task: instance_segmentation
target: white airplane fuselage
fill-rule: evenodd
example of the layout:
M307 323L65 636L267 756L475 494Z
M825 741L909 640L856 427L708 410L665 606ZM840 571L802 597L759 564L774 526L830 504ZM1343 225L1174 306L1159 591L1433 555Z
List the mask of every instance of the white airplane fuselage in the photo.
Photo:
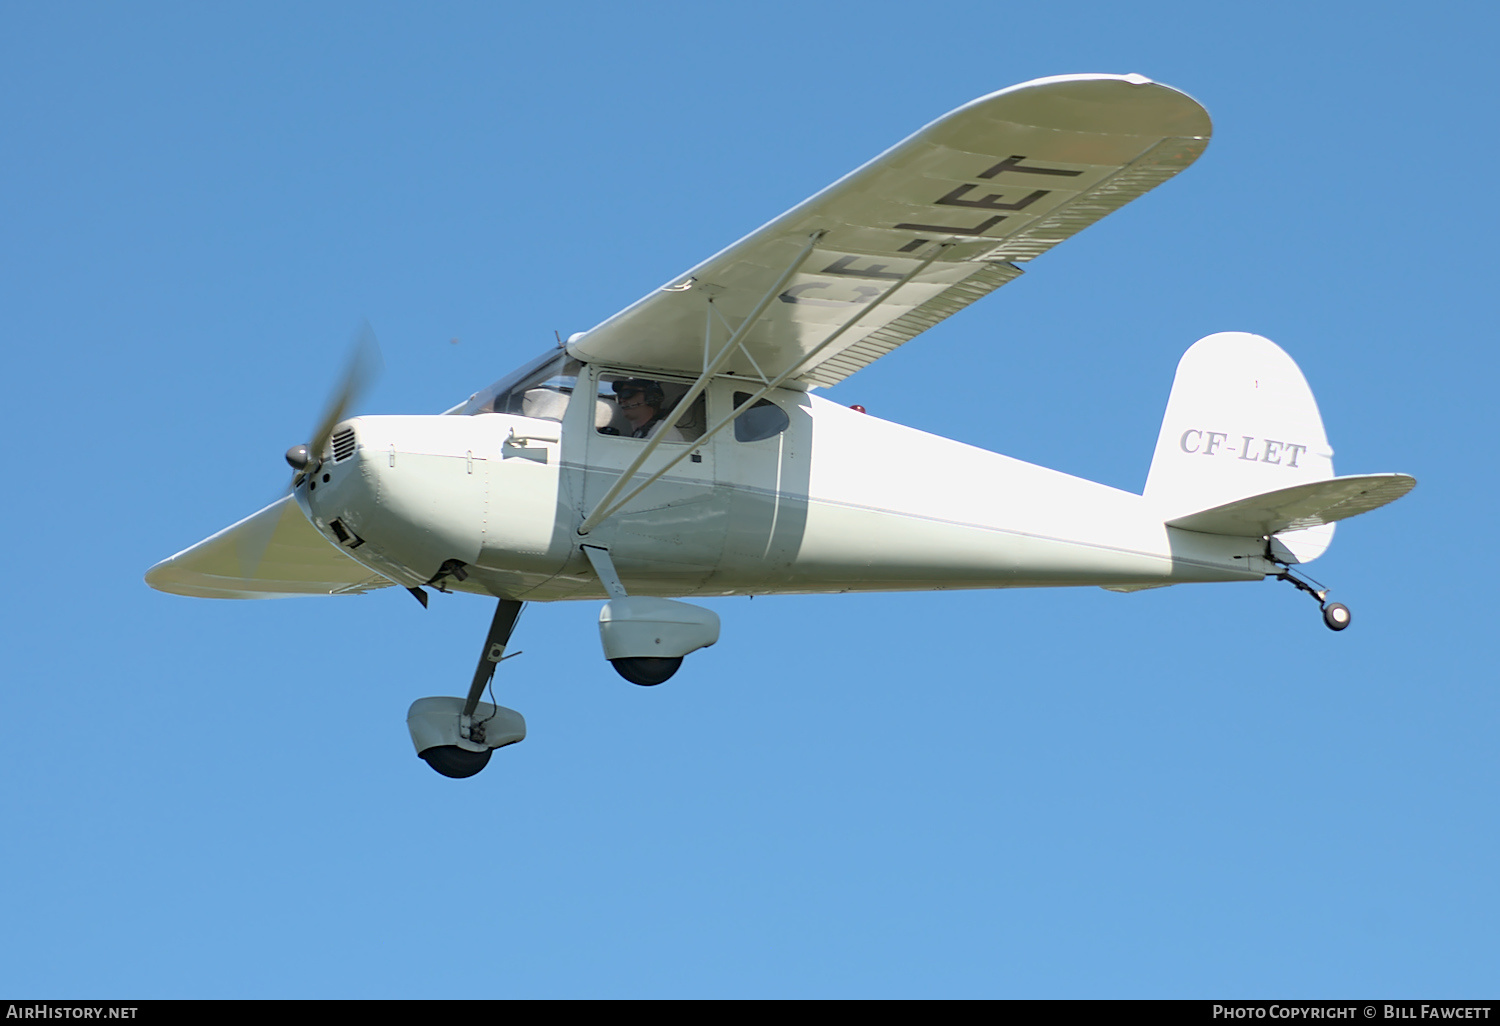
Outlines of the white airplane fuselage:
M798 390L778 390L770 396L790 417L785 431L757 441L738 441L730 428L700 443L662 444L636 477L641 480L687 447L691 455L584 537L577 527L646 442L596 433L586 403L574 398L561 422L494 413L471 416L370 416L346 421L335 436L335 455L295 490L297 500L319 532L365 566L409 588L431 583L448 561L460 561L463 573L440 578L440 587L529 601L602 598L606 593L582 551L582 544L606 547L629 593L660 597L1095 585L1117 587L1260 579L1277 568L1263 557L1263 541L1174 530L1146 498L866 415ZM709 388L711 424L745 383L722 380Z

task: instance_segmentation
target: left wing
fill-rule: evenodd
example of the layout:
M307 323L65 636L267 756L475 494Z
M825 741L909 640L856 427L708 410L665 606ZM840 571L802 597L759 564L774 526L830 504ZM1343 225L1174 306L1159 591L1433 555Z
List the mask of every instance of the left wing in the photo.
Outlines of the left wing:
M246 599L305 595L358 593L392 585L387 579L377 576L334 546L314 529L290 495L286 496L258 512L152 567L146 574L146 582L160 591L198 597Z
M1206 111L1190 96L1137 75L1075 75L1035 80L982 97L946 115L805 202L569 343L568 350L583 361L698 375L731 336L765 303L722 372L769 378L788 373L788 384L830 386L1022 273L1016 264L1033 258L1184 169L1205 149L1212 129ZM712 324L710 345L705 346L705 323Z

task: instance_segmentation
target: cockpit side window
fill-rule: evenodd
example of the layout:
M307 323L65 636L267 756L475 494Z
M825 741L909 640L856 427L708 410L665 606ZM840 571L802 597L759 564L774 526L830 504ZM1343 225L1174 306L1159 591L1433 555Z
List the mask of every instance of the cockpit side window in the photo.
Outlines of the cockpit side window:
M685 383L606 372L600 376L595 403L595 429L601 434L650 439L664 429L668 432L665 440L671 442L691 442L701 437L706 428L706 396L700 394L683 416L676 417L680 401L691 387ZM676 418L676 427L666 428L666 424Z
M475 415L489 413L504 413L536 419L561 422L569 400L576 387L583 364L563 353L553 351L523 367L473 396L455 412L461 415Z

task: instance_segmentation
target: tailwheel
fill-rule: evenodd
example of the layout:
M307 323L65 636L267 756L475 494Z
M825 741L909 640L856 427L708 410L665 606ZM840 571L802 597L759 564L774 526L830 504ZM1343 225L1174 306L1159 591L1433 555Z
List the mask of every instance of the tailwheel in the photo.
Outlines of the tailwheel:
M1351 621L1351 614L1348 608L1340 603L1331 603L1323 607L1323 618L1326 625L1330 630L1339 631L1346 629Z
M1305 580L1292 569L1291 565L1275 558L1271 550L1268 539L1266 558L1281 567L1281 571L1273 576L1277 579L1289 582L1299 590L1309 594L1318 602L1325 625L1332 631L1341 631L1347 628L1353 619L1349 608L1341 603L1327 603L1328 589L1310 578Z
M678 671L683 661L682 657L626 657L609 660L617 672L629 682L643 686L652 686L660 684L671 678Z

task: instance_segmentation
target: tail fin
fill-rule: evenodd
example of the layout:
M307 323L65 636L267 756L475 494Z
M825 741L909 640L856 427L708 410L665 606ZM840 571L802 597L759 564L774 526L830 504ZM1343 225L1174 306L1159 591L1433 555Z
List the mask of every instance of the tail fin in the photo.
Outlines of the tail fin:
M1145 497L1158 507L1167 521L1260 494L1334 478L1332 455L1313 394L1295 361L1270 340L1250 333L1226 332L1208 336L1190 347L1179 363L1145 488ZM1306 562L1322 554L1332 541L1333 523L1277 535L1297 561Z

